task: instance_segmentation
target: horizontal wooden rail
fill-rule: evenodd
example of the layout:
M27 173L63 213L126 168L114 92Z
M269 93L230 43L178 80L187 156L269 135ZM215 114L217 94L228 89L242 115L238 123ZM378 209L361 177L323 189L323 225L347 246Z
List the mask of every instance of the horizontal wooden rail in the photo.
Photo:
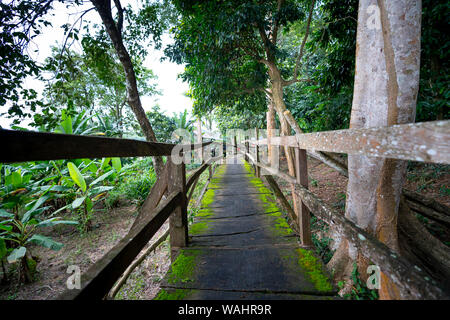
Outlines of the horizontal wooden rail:
M339 153L345 153L353 155L361 155L427 162L441 163L450 164L450 120L444 121L437 121L380 127L370 128L341 130L309 133L293 136L271 137L269 142L267 138L258 141L248 140L252 144L264 145L268 143L272 145L281 145L316 151L321 151Z
M148 219L138 226L134 232L131 232L98 261L87 270L81 277L81 289L68 289L57 298L61 300L83 299L98 300L104 298L115 283L144 247L165 222L180 203L183 196L182 192L178 191L171 194L155 208L154 214L148 216Z
M114 157L160 156L170 156L175 144L159 143L128 139L109 138L107 137L74 135L26 131L6 130L0 129L0 148L4 151L0 157L0 162L5 163L45 160ZM185 148L195 149L203 147L212 143L212 141L199 144L181 145Z
M335 228L338 232L356 247L362 255L380 267L381 271L389 277L398 287L403 298L416 299L447 299L449 298L435 282L427 277L425 273L417 267L412 265L409 261L397 254L384 244L363 230L339 213L327 205L310 191L298 183L297 184L296 178L256 161L252 155L247 153L247 157L257 166L295 186L295 192L302 200L302 201L314 215Z

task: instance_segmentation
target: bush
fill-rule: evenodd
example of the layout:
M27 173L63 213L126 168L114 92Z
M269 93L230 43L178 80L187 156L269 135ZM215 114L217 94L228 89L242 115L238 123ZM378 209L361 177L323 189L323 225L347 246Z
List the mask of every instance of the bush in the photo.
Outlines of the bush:
M130 167L126 169L126 173L122 175L115 189L110 192L109 193L105 200L105 204L107 208L117 207L121 200L130 200L139 206L141 206L155 182L157 177L151 164L151 160L147 158L142 160L136 160Z

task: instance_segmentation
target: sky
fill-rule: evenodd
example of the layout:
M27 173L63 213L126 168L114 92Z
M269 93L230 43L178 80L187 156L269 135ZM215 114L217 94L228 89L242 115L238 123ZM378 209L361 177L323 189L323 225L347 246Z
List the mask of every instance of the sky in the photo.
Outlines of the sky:
M162 94L160 96L148 97L141 97L141 101L145 110L148 110L157 103L162 111L171 116L174 112L179 113L186 109L190 112L192 108L192 101L183 94L188 91L188 84L177 78L178 74L183 71L184 66L172 63L167 59L161 63L160 59L163 55L162 51L149 48L149 53L144 65L152 71L158 77L157 84L159 90ZM88 3L78 8L72 7L68 9L61 3L55 2L54 16L48 18L52 23L52 27L43 28L41 34L35 38L29 49L30 54L37 62L42 62L50 55L51 51L50 47L57 42L61 44L64 40L64 33L60 26L66 23L73 23L79 17L79 12L92 7L92 4ZM34 88L37 92L41 93L44 88L44 84L38 80L29 78L25 81L24 86L30 88ZM100 24L101 20L97 12L93 10L85 15L85 19ZM4 118L0 118L0 125L5 128L9 127L11 121ZM170 36L166 33L163 37L163 48L172 41ZM138 1L134 0L126 1L122 0L122 5L125 6L129 3L135 6ZM74 43L70 48L79 52L81 45ZM26 122L19 124L26 127ZM37 50L36 54L33 50Z

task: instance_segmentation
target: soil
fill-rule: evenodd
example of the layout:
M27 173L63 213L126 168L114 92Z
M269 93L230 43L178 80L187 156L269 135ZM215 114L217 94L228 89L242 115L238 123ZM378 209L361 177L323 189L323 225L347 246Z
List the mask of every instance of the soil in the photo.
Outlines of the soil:
M71 274L67 273L68 267L72 265L79 266L81 273L85 271L120 241L128 232L135 218L137 210L135 205L121 203L119 207L108 211L99 207L93 217L92 223L93 229L82 236L75 227L59 225L51 229L40 229L38 233L49 236L56 241L63 243L64 247L58 251L53 251L43 247L37 246L30 247L33 257L38 257L38 261L34 283L18 285L17 273L13 265L9 266L8 283L0 285L0 300L38 300L55 299L67 288L66 283ZM117 294L116 299L152 299L159 289L158 283L166 272L170 264L167 241L165 241L133 272L127 282ZM162 226L149 245L163 234L168 226L167 224Z
M0 299L22 299L26 300L47 299L56 299L66 288L66 282L70 275L67 271L69 265L77 265L84 272L126 235L135 218L137 211L136 207L127 203L120 203L120 207L108 211L100 206L93 218L93 230L82 236L77 229L71 226L59 226L40 232L65 245L60 251L53 251L39 246L31 247L32 254L39 258L37 266L36 281L30 284L18 285L16 273L13 266L9 266L8 283L0 285ZM117 294L116 299L152 299L159 290L159 284L170 266L169 249L167 239L132 273L127 282ZM450 166L421 164L416 163L409 166L405 188L427 195L444 204L450 205ZM310 190L327 203L344 214L347 178L315 159L309 158L308 163L309 180ZM290 186L278 179L279 186L287 196L288 200L292 201ZM153 238L149 245L158 239L168 227L166 223ZM287 172L286 161L281 160L280 164L283 171ZM447 230L442 241L450 241L450 235Z

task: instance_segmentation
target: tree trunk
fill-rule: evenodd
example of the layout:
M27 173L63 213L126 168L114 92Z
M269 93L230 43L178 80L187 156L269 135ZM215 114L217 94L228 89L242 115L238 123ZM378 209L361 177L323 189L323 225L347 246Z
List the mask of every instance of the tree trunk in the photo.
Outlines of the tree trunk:
M269 70L269 73L272 85L272 99L275 111L278 115L280 122L280 130L281 136L289 136L291 129L289 124L283 114L287 109L284 101L283 94L283 87L281 74L280 70L276 67L275 63L271 63L271 66ZM289 174L295 178L296 175L294 156L293 148L285 146L284 151L288 167ZM295 193L295 187L292 183L291 189L293 200L293 205L295 213L298 214L299 210L299 203L300 199L298 197Z
M275 117L275 113L273 101L270 97L268 103L267 122L267 139L269 139L275 135L276 124ZM277 162L278 164L277 159L272 158L277 154L273 151L274 147L272 145L268 145L268 161L271 165L275 165Z
M355 83L350 128L365 128L414 122L419 79L420 59L420 33L421 1L403 0L393 1L377 0L361 0L359 4L356 59ZM406 162L397 160L366 157L367 156L348 156L349 177L347 195L346 216L360 227L373 234L392 249L398 251L397 228L397 220L399 201L406 170ZM366 267L368 263L343 241L338 249L336 254L330 262L330 266L337 265L346 256L350 256L352 261L357 260L361 275L366 275ZM382 274L380 299L399 299L398 289Z
M91 0L101 18L107 32L112 42L116 52L123 67L126 76L127 90L127 97L128 103L135 115L147 141L152 142L158 142L149 121L142 106L137 86L136 76L131 59L127 50L124 45L121 33L121 26L117 26L112 16L111 5L111 0ZM154 167L158 176L161 171L163 166L162 157L153 157Z

